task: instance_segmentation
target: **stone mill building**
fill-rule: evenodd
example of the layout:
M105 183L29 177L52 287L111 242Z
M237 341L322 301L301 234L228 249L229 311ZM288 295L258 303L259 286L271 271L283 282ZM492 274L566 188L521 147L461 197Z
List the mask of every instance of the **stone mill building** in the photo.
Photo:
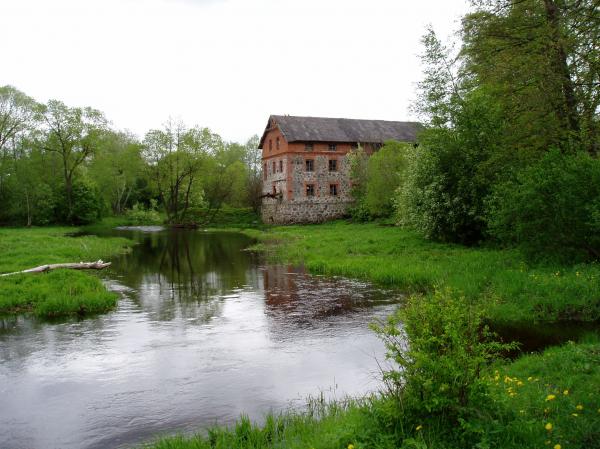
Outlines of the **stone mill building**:
M367 120L271 115L258 147L262 150L263 187L262 216L264 223L302 223L319 222L343 216L351 203L348 153L360 145L368 155L379 149L385 141L415 142L419 124L415 122L403 122L376 120Z

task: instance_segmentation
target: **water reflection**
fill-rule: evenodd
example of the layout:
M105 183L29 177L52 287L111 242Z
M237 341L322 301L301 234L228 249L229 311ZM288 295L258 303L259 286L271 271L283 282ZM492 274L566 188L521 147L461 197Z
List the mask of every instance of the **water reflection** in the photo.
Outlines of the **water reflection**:
M21 316L0 319L0 447L21 448L108 448L137 443L156 433L192 432L215 423L230 424L242 411L259 420L268 410L284 408L322 390L338 395L359 394L377 388L377 359L383 359L383 347L368 328L368 323L391 312L398 297L359 282L310 276L292 267L262 265L255 255L244 250L251 242L245 235L183 231L149 233L125 231L139 242L131 254L116 258L106 280L124 295L115 312L83 320L73 319L50 323Z

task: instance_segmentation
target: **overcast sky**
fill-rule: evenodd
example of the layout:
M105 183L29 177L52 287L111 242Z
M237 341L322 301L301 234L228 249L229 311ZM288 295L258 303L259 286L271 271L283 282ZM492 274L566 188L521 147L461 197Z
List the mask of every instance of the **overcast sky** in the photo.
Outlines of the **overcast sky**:
M280 114L397 120L411 120L409 108L420 73L418 55L421 51L420 39L427 24L432 24L440 36L447 36L457 29L460 16L468 9L466 0L165 0L0 0L0 40L4 52L0 64L0 85L11 84L40 101L56 98L74 106L90 106L102 110L116 128L129 129L142 137L148 129L159 127L170 116L181 119L189 125L207 126L228 140L244 141L252 135L262 133L269 114Z

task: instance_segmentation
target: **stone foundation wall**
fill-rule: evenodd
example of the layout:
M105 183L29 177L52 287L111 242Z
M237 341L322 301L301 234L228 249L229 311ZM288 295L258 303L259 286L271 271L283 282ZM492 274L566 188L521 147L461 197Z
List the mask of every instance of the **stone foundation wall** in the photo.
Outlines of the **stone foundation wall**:
M321 201L317 200L300 200L290 201L272 200L263 202L261 212L263 222L267 224L286 224L317 223L338 218L345 215L347 208L351 205L351 201Z

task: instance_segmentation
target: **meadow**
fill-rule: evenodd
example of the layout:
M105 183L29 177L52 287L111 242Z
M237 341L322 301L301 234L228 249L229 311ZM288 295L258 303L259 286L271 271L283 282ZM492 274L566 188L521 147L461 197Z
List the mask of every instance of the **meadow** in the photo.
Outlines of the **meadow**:
M358 224L339 221L317 225L276 227L263 231L246 229L246 233L261 241L253 249L264 251L271 260L303 264L311 273L343 276L368 280L381 285L396 287L409 293L428 293L437 288L449 287L484 302L489 319L502 323L558 322L563 321L594 322L600 320L600 267L597 263L576 265L530 264L517 250L488 247L471 247L433 242L425 239L414 231L374 223Z
M17 274L0 278L0 313L10 313L31 312L37 315L49 317L104 312L114 307L117 302L118 294L108 291L99 278L94 273L71 270L58 270L40 274ZM67 234L77 232L78 228L64 227L53 227L49 228L0 228L0 274L13 272L31 268L41 265L68 262L93 261L108 257L112 254L127 251L131 241L121 238L101 238L90 235L72 237Z

